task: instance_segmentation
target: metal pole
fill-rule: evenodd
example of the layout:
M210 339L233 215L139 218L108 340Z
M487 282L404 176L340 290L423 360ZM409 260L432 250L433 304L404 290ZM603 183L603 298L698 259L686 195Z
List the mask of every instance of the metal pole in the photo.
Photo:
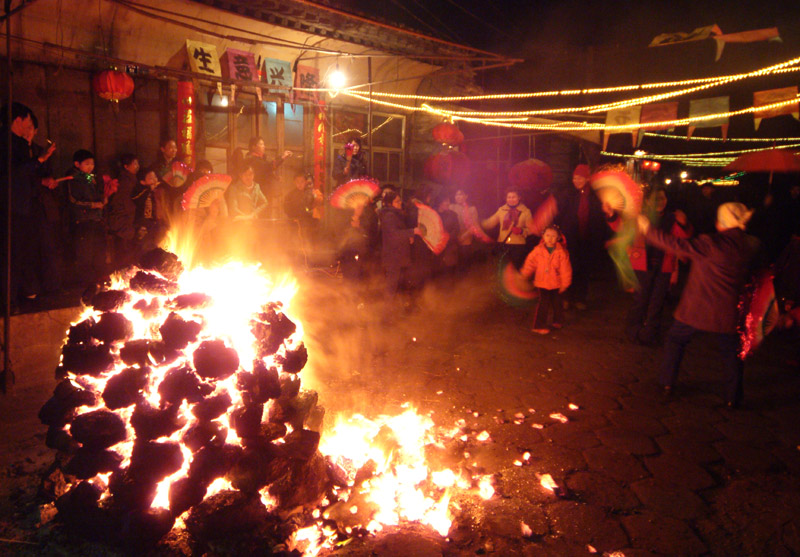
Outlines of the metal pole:
M6 28L6 60L7 90L6 139L7 143L6 164L7 179L6 188L6 215L5 276L3 287L5 295L3 352L4 354L1 385L3 392L7 393L13 381L14 376L11 367L10 351L11 343L11 249L12 245L11 238L12 226L11 222L12 214L12 135L11 129L12 121L12 105L13 97L11 47L11 29L10 25L11 5L11 0L5 0Z
M367 57L369 90L368 93L369 97L368 110L368 120L367 124L368 134L368 149L369 153L368 162L369 165L368 170L371 176L374 173L373 164L372 123L372 87L373 89L372 80L372 57Z

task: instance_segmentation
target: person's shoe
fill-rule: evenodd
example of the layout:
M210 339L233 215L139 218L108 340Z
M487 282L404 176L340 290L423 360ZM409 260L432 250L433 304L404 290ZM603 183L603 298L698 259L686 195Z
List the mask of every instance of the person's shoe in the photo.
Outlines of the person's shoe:
M587 305L585 303L581 302L576 302L574 305L576 306L574 307L580 311L583 311L587 309Z
M533 333L535 333L541 335L546 335L550 333L550 329L545 329L547 328L541 329L535 329L537 328L531 329Z
M562 324L558 323L552 323L551 326L554 329L560 329L562 328Z

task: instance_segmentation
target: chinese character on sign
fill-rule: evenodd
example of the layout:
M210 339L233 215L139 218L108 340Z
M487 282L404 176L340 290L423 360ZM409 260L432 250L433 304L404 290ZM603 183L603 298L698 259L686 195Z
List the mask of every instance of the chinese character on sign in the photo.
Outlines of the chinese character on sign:
M187 40L186 47L190 66L193 72L221 77L221 69L216 48L214 45Z
M319 87L319 69L310 66L298 65L295 84L295 87L302 89L315 89ZM311 91L295 91L295 100L316 100L316 93Z
M235 55L233 58L233 62L235 70L235 75L236 79L247 80L249 81L253 79L250 66L246 57L239 55Z
M264 69L265 81L269 84L283 87L286 89L270 89L270 93L281 93L285 94L292 85L292 71L290 63L285 61L268 58L264 60Z
M221 61L223 76L235 80L252 81L256 79L257 71L255 61L255 57L253 53L235 49L228 49L223 56Z

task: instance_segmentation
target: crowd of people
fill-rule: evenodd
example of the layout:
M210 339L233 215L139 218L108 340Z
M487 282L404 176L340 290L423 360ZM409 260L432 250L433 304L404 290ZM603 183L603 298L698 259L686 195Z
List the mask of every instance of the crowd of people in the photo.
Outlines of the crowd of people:
M131 264L142 252L160 244L171 227L192 227L199 243L211 252L219 236L234 234L244 252L254 251L260 240L252 226L279 205L299 251L328 249L344 280L355 284L369 277L383 276L387 315L392 316L431 280L448 288L476 262L503 255L539 293L531 318L531 331L542 336L565 325L565 309L586 310L590 284L607 251L616 265L631 270L623 285L633 296L623 327L629 340L644 345L658 344L663 336L666 348L660 379L666 393L673 391L685 346L698 331L716 335L725 371L724 399L732 406L740 402L742 370L737 331L740 296L755 266L773 265L776 294L785 324L800 323L800 185L789 187L782 199L771 194L760 200L755 214L739 202L714 203L712 190L704 187L697 203L671 198L663 187L647 187L642 215L634 220L600 200L590 186L592 168L582 163L573 170L571 183L541 195L512 188L506 192L505 203L482 220L466 189L429 188L403 189L384 184L379 195L341 209L330 206L307 172L297 171L285 196L278 180L278 167L293 154L289 150L270 161L262 138L252 137L248 151L237 152L230 166L232 182L224 194L198 208L181 204L190 187L215 171L208 161L201 160L179 185L168 182L179 154L174 139L161 142L155 161L146 167L136 154L121 154L115 178L96 176L94 155L86 149L76 150L68 170L59 176L49 163L56 146L39 147L33 140L38 126L35 114L22 104L13 103L11 123L11 167L3 170L12 177L11 238L11 306L61 288L66 279L83 285L100 279L111 270ZM359 137L352 137L335 159L331 177L336 185L370 175ZM662 335L663 312L671 291L683 290L671 327ZM436 211L442 228L435 246L419 212ZM746 231L749 225L764 245ZM75 264L65 273L65 260Z

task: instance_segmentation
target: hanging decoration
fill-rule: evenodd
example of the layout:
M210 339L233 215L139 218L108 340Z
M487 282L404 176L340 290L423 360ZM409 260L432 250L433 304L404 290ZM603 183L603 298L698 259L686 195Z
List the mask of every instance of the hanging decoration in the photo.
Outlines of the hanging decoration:
M266 58L263 63L264 65L263 79L267 84L281 87L279 88L270 88L267 90L271 93L286 94L293 85L291 64L286 61L269 58Z
M745 43L765 41L783 42L776 27L760 29L728 34L718 35L713 37L716 42L716 56L715 61L719 60L723 51L724 47L726 43Z
M258 80L258 73L254 54L249 52L228 48L221 58L221 69L223 76L233 80L254 81Z
M551 184L553 176L553 172L549 165L537 159L532 158L516 164L509 169L508 179L512 186L523 189L527 189L539 192L543 192L549 188Z
M640 123L644 124L667 121L676 119L678 114L678 101L671 102L648 104L642 107L640 118ZM650 129L673 129L674 127L664 126ZM638 144L641 144L644 134L640 134L638 140Z
M432 135L437 142L447 145L457 146L464 142L464 135L456 125L448 122L442 122L434 127L432 130Z
M312 89L318 89L320 85L319 69L311 66L302 65L298 65L296 69L294 85L294 101L316 101L318 93Z
M105 70L95 75L92 80L92 87L96 94L106 100L116 103L129 97L134 92L134 80L126 73L115 70Z
M186 48L189 64L192 72L202 74L208 76L222 77L221 67L217 50L215 45L186 39Z
M314 120L313 143L313 163L314 175L313 173L314 188L321 191L323 190L327 174L326 167L327 141L325 110L325 105L323 100L317 109Z
M632 124L634 125L639 124L642 109L642 105L638 105L608 111L606 117L606 126L624 126ZM632 133L632 146L637 145L638 128L635 127L629 130L611 131L606 131L603 138L603 149L606 149L610 135L614 133Z
M648 47L663 46L688 42L704 40L712 36L720 35L723 33L717 24L695 28L692 32L686 32L664 33L657 36L650 43Z
M465 154L455 149L448 149L441 152L431 155L426 161L424 165L424 173L425 177L438 183L445 185L457 187L462 187L466 185L470 175L471 162Z
M698 118L716 114L723 114L729 111L729 104L730 98L726 96L691 100L689 106L689 118ZM729 120L727 116L720 116L715 118L692 121L689 123L687 134L690 138L696 128L707 128L720 126L722 131L722 137L726 139L729 125Z
M800 115L798 112L798 85L789 87L760 91L754 93L754 106L758 108L768 105L785 101L790 101L788 103L778 107L761 109L754 112L754 125L756 130L758 129L762 119L775 117L788 114L792 115L796 119L800 119Z
M192 81L179 81L177 85L177 139L179 154L186 165L194 167L194 150L196 129L195 124L194 93L194 86Z

